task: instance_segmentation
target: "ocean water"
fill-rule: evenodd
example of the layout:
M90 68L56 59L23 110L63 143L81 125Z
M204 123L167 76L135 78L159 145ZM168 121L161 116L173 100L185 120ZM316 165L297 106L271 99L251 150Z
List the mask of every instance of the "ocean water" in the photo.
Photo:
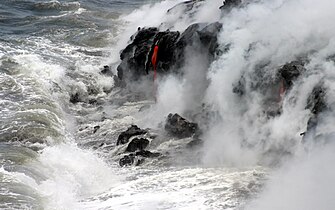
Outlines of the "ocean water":
M166 12L182 0L77 0L1 0L0 8L0 209L53 209L57 210L106 209L270 209L334 209L335 171L332 166L335 157L333 139L335 117L331 110L334 105L334 62L331 58L335 53L334 43L335 31L333 23L335 4L332 0L267 0L252 1L243 8L237 8L224 15L218 8L223 4L222 0L207 0L198 2L196 7L189 14L178 10L171 14ZM99 74L104 65L110 65L114 74L119 61L119 53L139 27L159 27L163 30L184 30L193 23L209 23L220 21L224 26L218 37L219 49L225 49L229 44L230 50L217 55L213 63L205 67L201 62L203 55L192 51L187 52L188 65L183 67L184 74L182 78L171 75L160 78L156 97L144 93L138 96L115 87L112 76ZM198 111L202 104L206 104L215 114L207 123L202 137L204 146L191 150L184 147L191 139L166 139L160 142L152 142L150 149L163 153L165 158L148 160L141 166L119 167L118 162L122 148L116 146L117 135L133 123L158 133L169 112L185 113ZM275 69L303 55L309 59L306 72L294 82L292 89L285 95L281 103L282 111L280 115L270 118L264 114L264 101L267 95L250 87L272 81L276 74ZM300 134L306 130L311 113L306 107L307 98L317 84L325 84L327 95L326 101L330 111L321 114L317 130L318 142L312 136L305 145ZM249 85L244 99L239 98L231 91L243 74ZM77 93L81 102L74 104L70 102L71 96ZM264 71L256 72L256 67L264 64Z

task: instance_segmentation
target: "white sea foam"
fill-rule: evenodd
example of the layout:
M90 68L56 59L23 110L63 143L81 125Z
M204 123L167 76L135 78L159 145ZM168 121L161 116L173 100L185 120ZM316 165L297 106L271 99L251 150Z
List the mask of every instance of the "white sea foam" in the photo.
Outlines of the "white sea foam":
M67 143L45 148L38 159L38 165L36 165L48 179L42 181L35 187L42 196L45 197L45 209L78 209L81 200L106 191L116 185L120 180L115 176L115 172L102 160L91 152L80 149L77 146Z
M229 206L234 207L238 203L241 198L238 192L244 190L245 196L255 190L264 172L260 169L258 171L245 169L245 170L210 168L174 168L146 169L142 168L138 170L128 170L119 172L122 173L130 173L138 176L137 178L121 184L110 191L96 197L90 201L83 203L83 208L88 209L104 209L108 208L117 209L201 209L219 209L225 207L229 210ZM247 186L251 180L255 185L253 190Z

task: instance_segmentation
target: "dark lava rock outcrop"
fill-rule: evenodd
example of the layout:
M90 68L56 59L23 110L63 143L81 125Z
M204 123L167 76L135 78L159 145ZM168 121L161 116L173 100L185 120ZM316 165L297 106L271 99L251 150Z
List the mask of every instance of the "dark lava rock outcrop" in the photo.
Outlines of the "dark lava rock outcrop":
M191 137L199 133L199 128L197 123L190 122L185 119L179 115L177 114L169 114L167 118L165 126L165 130L171 135L178 138L184 138Z
M311 95L309 96L307 100L307 104L306 108L311 110L312 113L316 115L317 115L323 111L325 111L327 108L326 102L325 101L326 91L322 84L313 88Z
M161 156L161 154L156 152L151 152L146 150L142 150L135 153L131 153L127 155L124 155L119 161L119 165L122 167L129 166L133 165L138 166L145 162L145 159L148 158L156 158Z
M124 153L126 154L119 160L119 164L121 167L126 166L133 165L137 166L141 164L145 161L146 158L155 158L160 156L161 154L156 152L152 152L145 149L149 146L150 142L149 140L143 137L143 135L148 134L148 131L142 129L135 125L131 125L128 129L120 134L117 141L117 146L124 147L126 147L125 148L121 154Z
M126 166L130 166L130 165L134 164L135 160L135 158L134 154L128 154L130 155L126 155L122 157L119 161L119 165L122 167ZM137 163L136 165L138 165Z
M274 80L266 81L266 79L258 78L257 73L255 73L255 77L248 75L248 80L258 80L256 85L249 87L252 89L258 91L263 94L264 93L265 106L264 109L267 109L268 116L275 116L281 113L281 103L285 94L291 89L295 81L301 77L306 71L305 65L307 61L298 60L296 61L289 62L277 69L277 76ZM305 141L305 136L310 135L314 135L318 122L319 115L323 112L329 110L325 100L326 94L326 89L321 81L321 83L314 87L312 91L307 100L307 103L305 108L311 110L311 116L309 120L308 120L306 132L305 132L300 135L304 136L303 141ZM236 85L233 88L233 92L242 97L244 96L246 87L244 86L247 84L245 75L243 75ZM267 97L265 93L270 93L271 97ZM252 81L248 83L252 83Z
M137 152L136 151L135 156L139 156L147 158L151 158L158 157L162 154L155 152L151 152L146 150L142 150Z
M289 89L292 85L294 80L296 80L305 70L304 63L300 61L294 61L284 65L283 67L278 70L279 74L284 82L285 89Z
M278 98L280 94L280 90L283 93L290 89L294 81L298 79L298 77L306 71L305 66L304 68L305 63L301 61L293 61L285 64L281 67L277 69L277 75L274 80L270 78L265 78L266 76L263 71L266 69L266 64L265 66L257 67L253 75L242 75L240 79L233 88L233 92L240 96L244 96L247 82L247 78L252 81L249 82L251 90L256 90L262 93L268 92L268 90L277 89Z
M120 53L121 64L117 67L119 80L137 80L142 76L148 74L149 71L153 70L153 65L151 62L151 58L154 52L154 47L158 45L157 62L157 72L162 73L170 72L171 69L177 69L183 65L185 61L185 50L187 46L197 45L202 48L203 55L208 57L208 60L212 60L216 54L216 50L218 46L217 41L217 36L222 27L221 23L216 22L211 24L194 24L190 26L182 33L175 31L159 31L159 29L154 27L148 28L139 28L136 34L132 36L131 43Z
M144 138L136 138L132 139L130 143L128 145L126 149L126 152L134 152L138 150L143 150L149 145L150 141Z
M147 133L147 131L145 130L140 129L139 127L135 125L131 125L128 129L120 134L117 140L116 146L117 145L119 145L128 143L130 138L134 136L142 135Z
M227 0L223 1L223 6L220 7L221 10L225 12L227 12L233 9L233 8L241 6L243 2L242 0Z
M306 132L302 133L303 137L304 135L303 142L305 142L306 141L305 136L311 135L314 139L315 135L315 130L318 124L319 116L322 112L329 110L329 108L327 105L325 100L326 96L326 90L322 83L313 88L312 92L308 98L307 100L307 104L306 109L308 109L311 111L312 115L309 119L307 123L307 127Z

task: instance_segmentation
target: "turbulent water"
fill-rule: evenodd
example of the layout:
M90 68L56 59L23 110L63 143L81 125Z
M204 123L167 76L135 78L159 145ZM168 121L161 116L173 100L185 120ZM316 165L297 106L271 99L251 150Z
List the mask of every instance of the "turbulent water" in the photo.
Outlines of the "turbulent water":
M0 155L1 159L0 178L0 209L214 209L304 209L334 209L335 170L331 167L335 159L333 139L335 117L331 110L334 105L335 35L334 21L335 2L331 0L255 0L241 8L236 8L224 15L219 8L222 4L221 0L202 0L189 15L177 10L174 14L165 12L182 1L178 0L157 1L141 0L82 0L78 1L62 0L0 0ZM114 74L119 61L119 54L139 26L184 31L191 23L220 21L224 25L218 38L220 52L208 69L203 66L201 53L191 51L187 52L187 64L183 68L183 77L168 75L159 79L156 102L151 92L140 95L123 91L115 87L113 77L99 73L104 65L110 65ZM190 139L169 139L151 144L153 150L163 153L165 157L146 161L142 166L118 167L120 155L116 143L117 136L132 123L158 132L168 113L179 113L200 112L203 103L212 112L201 137L204 141L204 145L194 150L184 149ZM269 117L264 110L267 94L254 87L268 84L274 80L278 67L302 57L309 61L305 73L295 81L290 91L286 93L281 102L282 109L279 115ZM317 84L323 84L326 89L326 102L329 109L320 115L316 131L318 138L310 137L303 144L300 133L305 132L312 112L305 107L309 96ZM232 90L242 76L246 81L245 98L240 98ZM71 103L71 98L76 93L80 98L80 103Z

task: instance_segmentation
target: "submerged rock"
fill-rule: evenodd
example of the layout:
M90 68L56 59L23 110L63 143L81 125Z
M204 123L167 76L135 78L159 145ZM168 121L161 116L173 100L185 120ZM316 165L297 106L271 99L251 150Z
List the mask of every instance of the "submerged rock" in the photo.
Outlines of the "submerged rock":
M147 133L147 131L145 130L140 129L139 127L135 125L131 125L128 129L120 134L117 140L116 146L117 145L119 145L128 143L130 138L134 136L142 135Z
M200 132L199 131L198 125L199 124L190 122L180 116L181 115L176 114L172 114L170 113L167 118L165 126L165 130L171 135L175 137L182 138L183 138L191 137Z

